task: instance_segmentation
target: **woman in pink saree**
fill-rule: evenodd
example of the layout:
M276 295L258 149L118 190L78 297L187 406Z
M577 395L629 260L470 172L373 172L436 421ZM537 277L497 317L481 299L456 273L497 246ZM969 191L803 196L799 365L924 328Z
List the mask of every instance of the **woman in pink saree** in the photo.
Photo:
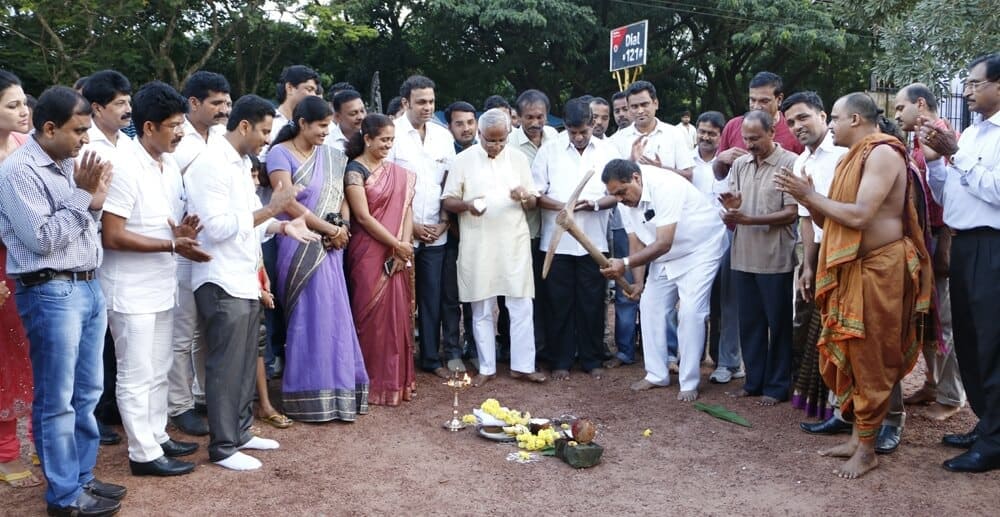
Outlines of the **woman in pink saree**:
M394 141L394 128L391 119L378 113L365 117L360 133L351 137L345 151L349 160L345 172L345 192L352 216L351 237L347 252L347 267L351 305L360 344L370 382L368 403L394 406L411 399L415 388L412 315L413 298L410 281L410 269L413 256L411 203L413 195L415 179L412 173L385 160Z

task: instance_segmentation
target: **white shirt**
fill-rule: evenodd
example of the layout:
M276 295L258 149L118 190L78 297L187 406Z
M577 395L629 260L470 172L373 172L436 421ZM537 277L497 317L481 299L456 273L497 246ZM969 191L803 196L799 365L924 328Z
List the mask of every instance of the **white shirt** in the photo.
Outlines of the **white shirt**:
M606 163L616 158L615 151L607 142L592 137L581 155L571 142L566 132L541 147L532 164L532 174L536 188L540 193L560 202L567 201L587 171L592 169L596 171L580 194L578 200L596 201L606 195L606 189L600 178ZM597 212L584 210L576 211L573 215L577 225L597 248L604 252L608 251L607 240L608 208ZM540 251L548 252L551 237L557 226L556 221L557 211L541 209ZM567 233L559 241L556 253L577 256L588 255L586 249Z
M717 210L693 184L677 174L660 174L656 167L641 164L643 189L639 204L635 208L620 204L621 215L627 232L635 235L646 246L656 241L656 228L677 224L671 249L653 261L649 268L650 275L663 275L668 278L676 278L700 263L720 257L726 250L727 243L725 227L720 218Z
M425 123L425 135L422 141L419 131L414 128L407 116L395 120L395 142L387 159L414 173L416 177L415 190L412 205L414 224L439 224L442 220L440 202L445 174L451 161L455 157L454 140L449 130L439 125L431 123ZM443 232L442 236L429 246L438 246L447 243L447 232Z
M116 143L112 144L108 138L98 127L94 121L88 131L89 142L81 148L81 153L88 151L94 151L103 161L111 161L116 168L119 164L119 161L122 155L130 152L135 144L135 143L127 134L117 131L117 136Z
M729 190L727 179L717 180L713 171L712 166L715 160L715 157L708 161L702 159L696 148L692 154L694 166L691 183L707 198L714 207L721 208L721 203L717 200L720 194Z
M687 136L687 143L693 150L697 145L697 131L693 124L684 124L682 123L675 126L679 129Z
M275 220L270 219L255 227L253 212L261 208L261 203L255 192L255 187L250 175L251 165L249 157L241 156L227 140L226 145L210 146L192 163L184 177L189 198L189 210L199 215L204 228L199 236L203 249L213 257L211 261L192 264L192 290L206 283L214 283L235 298L257 300L259 293L257 275L261 241L267 238L266 227Z
M676 127L656 119L654 129L649 133L643 155L654 160L658 157L663 166L683 170L694 166L687 135L681 130ZM641 135L635 124L631 124L627 127L621 129L610 139L618 151L619 157L623 159L631 159L632 145Z
M946 165L943 159L928 162L928 181L935 200L943 207L945 224L956 230L966 230L986 226L1000 230L1000 111L988 119L977 122L962 133L958 143L959 151L952 157L953 165Z
M348 139L343 133L339 126L335 123L332 123L329 128L330 132L326 137L324 141L325 144L342 152L345 152L346 146Z
M183 123L183 129L184 135L172 155L178 167L183 175L187 168L193 161L206 147L210 143L217 143L225 132L225 126L221 124L215 124L209 128L209 132L208 139L203 139L186 116Z
M813 180L815 191L823 196L828 197L837 166L842 156L848 152L848 148L834 145L832 133L831 135L828 131L814 153L807 147L796 159L793 166L793 173L801 177L806 176L811 176ZM822 228L813 222L814 242L821 243L823 233ZM800 217L810 217L810 211L800 203L797 211Z
M174 240L168 219L180 224L185 204L181 175L173 157L165 153L162 157L162 168L139 143L119 156L126 166L116 166L104 206L104 212L125 218L125 230L153 239ZM167 252L151 253L106 249L103 264L100 270L101 282L109 310L130 314L154 313L171 309L175 306L176 276L176 262L173 255Z

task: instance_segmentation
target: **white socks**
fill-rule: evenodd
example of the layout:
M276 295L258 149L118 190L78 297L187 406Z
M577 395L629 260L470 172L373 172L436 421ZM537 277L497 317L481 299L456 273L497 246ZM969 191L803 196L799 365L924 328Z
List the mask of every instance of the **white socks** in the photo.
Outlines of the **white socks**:
M238 447L238 449L268 450L279 449L279 443L275 440L263 438L256 436L254 436L246 443Z
M246 471L259 469L263 464L255 458L237 451L236 453L222 460L214 462L217 465L231 470L242 471Z

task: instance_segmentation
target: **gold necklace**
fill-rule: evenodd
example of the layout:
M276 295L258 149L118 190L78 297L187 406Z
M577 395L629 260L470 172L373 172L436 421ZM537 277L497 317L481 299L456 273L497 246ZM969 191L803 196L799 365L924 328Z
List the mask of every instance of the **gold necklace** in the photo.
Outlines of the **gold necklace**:
M304 158L308 158L309 154L308 154L300 149L299 148L296 143L294 139L291 142L291 143L294 149L300 156Z

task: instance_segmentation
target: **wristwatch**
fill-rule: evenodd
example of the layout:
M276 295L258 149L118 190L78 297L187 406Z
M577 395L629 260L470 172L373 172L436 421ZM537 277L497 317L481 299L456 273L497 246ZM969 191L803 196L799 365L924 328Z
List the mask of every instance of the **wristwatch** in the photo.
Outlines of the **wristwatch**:
M624 257L622 260L625 267L629 269L630 265L629 257Z

